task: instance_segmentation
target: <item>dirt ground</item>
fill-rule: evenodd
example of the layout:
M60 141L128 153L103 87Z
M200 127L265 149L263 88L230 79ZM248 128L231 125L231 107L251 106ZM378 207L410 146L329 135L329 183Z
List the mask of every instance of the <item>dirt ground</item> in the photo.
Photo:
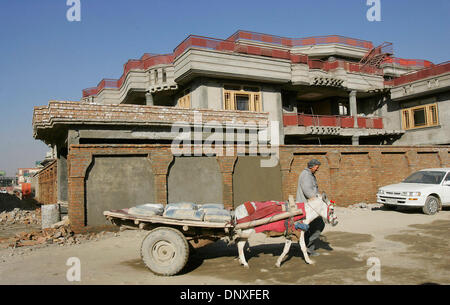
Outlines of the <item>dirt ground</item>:
M280 268L275 267L275 262L283 247L283 240L279 238L268 238L261 234L254 235L250 240L250 247L246 254L250 267L246 269L240 266L237 259L237 249L235 245L229 246L222 240L199 249L193 254L181 274L170 277L163 277L152 274L141 261L139 251L140 245L147 232L130 230L114 233L110 232L101 237L81 244L68 246L48 245L10 249L0 249L0 284L216 284L228 285L239 284L416 284L433 283L450 284L450 242L448 233L450 229L450 209L446 209L433 216L423 215L420 210L410 210L390 211L370 204L368 209L337 207L339 223L336 227L327 226L319 243L320 256L314 257L315 265L307 265L304 261L298 244L293 245L289 254ZM81 282L69 282L66 278L66 274L70 267L65 264L70 257L78 257L81 263ZM371 271L373 258L379 262L379 281L368 281L367 273L375 274Z

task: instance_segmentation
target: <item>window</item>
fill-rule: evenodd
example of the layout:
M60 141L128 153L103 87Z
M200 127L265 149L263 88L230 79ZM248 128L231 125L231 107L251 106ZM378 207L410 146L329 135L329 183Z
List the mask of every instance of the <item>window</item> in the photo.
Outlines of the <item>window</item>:
M191 107L190 100L190 91L191 90L187 89L183 91L183 96L178 99L177 107L182 108L189 108Z
M412 183L431 184L440 184L442 181L446 173L445 172L437 171L419 171L414 173L408 177L402 182L405 183Z
M402 125L405 130L424 127L430 127L439 125L438 118L438 112L436 103L431 105L427 105L408 108L402 110Z
M255 111L258 112L262 111L260 89L257 87L246 86L232 85L224 85L224 109L227 110Z

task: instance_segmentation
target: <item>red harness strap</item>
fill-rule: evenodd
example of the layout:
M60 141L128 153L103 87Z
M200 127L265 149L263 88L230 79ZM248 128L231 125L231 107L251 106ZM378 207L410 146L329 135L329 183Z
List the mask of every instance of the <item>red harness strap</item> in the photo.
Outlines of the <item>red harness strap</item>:
M252 202L247 201L249 202L245 202L244 205L248 213L248 215L250 215L254 213L255 211L255 209L251 203Z

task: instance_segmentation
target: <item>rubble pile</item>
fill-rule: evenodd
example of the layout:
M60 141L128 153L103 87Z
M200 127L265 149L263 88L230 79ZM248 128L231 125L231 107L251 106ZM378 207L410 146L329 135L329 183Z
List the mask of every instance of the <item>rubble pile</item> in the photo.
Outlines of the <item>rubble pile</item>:
M17 224L35 224L37 225L41 223L41 212L40 208L35 209L30 211L28 210L23 210L16 208L9 212L3 211L5 212L0 213L0 224L4 225Z
M25 246L45 245L56 244L61 246L79 244L82 242L90 240L97 240L104 236L115 235L115 233L103 231L95 233L75 234L71 229L67 215L62 221L55 224L50 228L46 228L35 232L22 232L17 234L13 237L0 239L0 248L15 248Z

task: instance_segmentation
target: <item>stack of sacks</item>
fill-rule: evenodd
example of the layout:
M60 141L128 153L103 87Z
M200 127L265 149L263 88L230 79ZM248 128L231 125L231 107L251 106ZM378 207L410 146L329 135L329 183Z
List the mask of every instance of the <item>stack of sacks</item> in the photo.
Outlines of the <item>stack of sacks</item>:
M204 211L200 211L195 203L187 202L182 202L178 203L169 203L166 207L163 216L170 218L185 220L196 220L203 221Z
M147 203L130 208L128 211L129 214L145 216L156 216L154 215L162 216L164 211L164 206L161 204L159 204Z
M199 209L200 211L204 211L205 215L204 216L204 221L213 222L230 222L231 220L231 212L225 209L223 204L212 203L208 203L208 204L199 205Z

